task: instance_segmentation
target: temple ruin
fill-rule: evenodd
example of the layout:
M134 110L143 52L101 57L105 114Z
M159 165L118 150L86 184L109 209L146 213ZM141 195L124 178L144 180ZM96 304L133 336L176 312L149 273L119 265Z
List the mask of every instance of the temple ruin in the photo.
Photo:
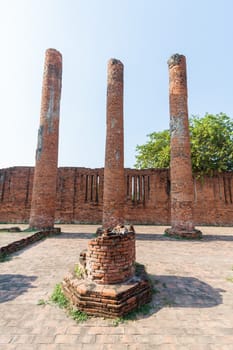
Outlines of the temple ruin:
M172 138L172 166L178 171L177 176L168 169L146 169L142 170L123 168L122 164L119 169L121 175L113 178L114 174L107 159L105 163L105 168L92 169L79 167L61 167L57 169L59 108L61 89L62 57L56 50L49 49L46 53L41 109L41 117L38 138L37 156L35 168L19 166L4 169L0 169L0 222L19 223L29 223L30 227L47 228L52 228L54 223L99 223L109 220L105 208L116 205L111 204L111 192L104 193L104 183L109 183L109 191L115 191L116 186L120 186L118 202L118 207L114 209L114 216L118 215L117 221L121 221L122 214L125 223L141 224L170 225L177 228L185 218L185 229L193 231L194 225L233 225L233 173L216 173L211 177L205 176L201 179L193 178L190 169L190 157L187 134L178 136L183 129L183 122L187 123L187 88L185 58L179 55L173 57L169 64L170 86L170 99ZM122 112L121 99L123 92L123 65L116 60L116 64L111 63L109 67L110 71L108 89L108 97L109 109L114 108ZM108 150L109 158L120 159L115 164L123 161L123 144L121 140L121 149ZM118 87L118 92L116 96L112 94L111 88L115 83ZM182 198L183 194L183 188L187 189L186 196ZM114 128L118 126L113 120ZM181 112L178 106L183 106ZM117 101L116 107L113 100ZM112 129L109 123L108 128Z
M62 55L54 49L47 49L45 57L40 122L35 167L16 167L0 170L0 222L29 222L29 226L50 234L56 231L53 223L99 223L103 225L97 232L97 236L89 241L87 249L82 252L75 270L67 274L62 283L63 292L77 308L91 315L113 317L123 316L151 300L151 285L143 265L136 264L135 232L132 225L127 227L126 224L149 224L172 225L165 232L168 236L197 239L201 237L201 232L194 227L198 224L223 225L233 225L232 173L215 174L212 178L206 176L198 180L192 176L188 119L186 61L183 55L175 54L169 60L169 90L171 145L171 158L170 169L150 169L140 170L124 168L124 141L123 108L124 66L119 60L112 59L108 62L105 167L100 169L72 168L57 168L59 124L62 68Z

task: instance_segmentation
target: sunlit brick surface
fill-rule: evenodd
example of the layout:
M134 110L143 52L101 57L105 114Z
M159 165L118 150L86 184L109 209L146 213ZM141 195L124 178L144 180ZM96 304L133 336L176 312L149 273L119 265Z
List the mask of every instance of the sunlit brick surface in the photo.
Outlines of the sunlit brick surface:
M113 227L124 222L124 189L125 191L124 182L124 150L123 107L123 64L118 60L114 59L110 59L108 63L107 95L107 126L105 158L104 179L103 210L103 227Z
M58 150L59 121L61 89L62 69L62 57L60 53L53 49L47 49L45 57L44 74L43 79L42 96L40 120L40 125L38 133L38 143L36 153L36 164L35 168L30 219L29 223L30 227L41 228L53 228L56 205L56 188L57 172Z
M190 143L188 116L187 93L186 62L184 55L175 54L168 60L169 72L169 91L170 113L171 154L170 171L171 191L170 195L171 201L171 228L168 233L172 234L181 235L186 234L194 237L196 234L194 227L193 217L194 189L192 174Z

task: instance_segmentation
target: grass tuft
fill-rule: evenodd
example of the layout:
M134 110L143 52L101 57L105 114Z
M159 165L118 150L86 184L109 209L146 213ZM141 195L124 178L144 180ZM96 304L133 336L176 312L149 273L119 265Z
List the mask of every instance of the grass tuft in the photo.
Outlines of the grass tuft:
M0 263L3 263L8 261L11 260L10 256L9 255L5 253L1 253L0 256Z
M233 277L227 277L226 280L230 282L233 282Z
M69 302L68 300L63 293L61 286L61 284L57 284L55 287L53 292L50 298L50 302L51 301L56 304L61 308L67 308L69 304Z
M50 301L54 303L64 310L65 308L68 314L68 315L78 323L86 321L88 319L88 315L86 313L79 310L73 307L65 296L62 290L61 284L57 284L55 287L53 292L50 298ZM38 301L38 305L45 305L47 302L42 299Z
M35 232L40 230L36 229L28 227L28 228L25 229L21 232L30 232L28 233L32 232Z
M142 315L144 316L149 315L152 309L152 306L149 304L145 304L134 310L132 311L125 315L126 316L119 317L113 320L113 324L114 326L118 326L120 324L124 323L128 321L133 321L137 319L138 317L138 316Z
M79 310L75 308L73 308L69 310L69 314L76 322L81 323L79 322L84 322L88 320L88 315L86 313Z
M84 269L80 264L76 264L74 270L74 272L77 278L79 279L83 278L85 273Z

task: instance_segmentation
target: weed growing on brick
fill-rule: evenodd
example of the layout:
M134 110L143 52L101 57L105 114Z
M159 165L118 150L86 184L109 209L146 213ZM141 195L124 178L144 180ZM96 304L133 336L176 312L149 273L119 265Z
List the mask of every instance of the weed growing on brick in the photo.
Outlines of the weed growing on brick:
M9 261L11 259L9 255L5 253L1 253L0 256L0 263L3 263Z
M57 284L55 287L53 292L50 298L50 302L51 301L56 304L61 308L67 308L69 304L69 301L67 299L64 295L62 291L61 284Z
M119 324L125 323L128 321L133 321L135 320L141 315L145 316L150 314L153 308L150 304L144 304L137 309L130 312L124 316L120 317L117 318L113 320L113 325L116 326L121 325Z
M83 322L87 320L88 319L88 315L85 313L75 308L69 310L69 314L75 321L79 322Z
M77 278L80 279L84 277L84 269L80 264L76 264L78 265L75 265L74 272Z
M86 313L79 310L71 305L69 301L65 296L62 290L61 284L57 284L55 287L53 292L49 300L51 302L57 305L61 308L66 310L69 316L75 320L77 323L86 321L89 317ZM38 301L38 305L44 305L47 303L42 299Z

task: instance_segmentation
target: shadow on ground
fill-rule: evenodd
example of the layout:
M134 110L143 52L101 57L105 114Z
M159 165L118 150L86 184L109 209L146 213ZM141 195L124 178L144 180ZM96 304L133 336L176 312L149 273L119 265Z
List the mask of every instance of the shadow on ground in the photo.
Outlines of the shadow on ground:
M203 235L202 239L193 240L185 239L179 239L165 236L164 234L156 234L158 233L150 234L137 234L136 232L136 240L149 241L166 241L185 242L183 241L190 242L199 242L204 243L202 242L217 241L232 241L233 243L233 235ZM90 239L95 238L95 234L93 233L65 233L65 232L60 235L56 236L56 239Z
M172 276L156 275L158 276L149 275L153 286L153 295L151 303L149 304L150 306L149 312L143 313L137 313L136 318L138 320L142 318L147 318L165 308L171 308L175 307L182 308L208 308L215 307L223 303L222 295L220 294L226 291L221 289L216 289L205 283L201 281L196 278L190 277ZM131 317L128 319L132 319Z
M226 291L222 289L216 289L194 277L169 276L156 275L158 276L150 276L154 288L153 299L152 303L155 308L155 312L164 307L175 307L198 308L208 308L217 306L223 302L221 293Z
M187 242L199 242L204 243L202 242L217 241L232 241L233 243L233 235L203 235L203 238L201 239L189 240L191 239L179 239L165 236L164 234L136 234L136 240L155 241L169 241L182 242L186 241Z
M56 235L55 238L58 239L91 239L96 237L94 232L92 233L67 233L63 232L59 235ZM51 238L53 238L52 236Z
M30 288L37 288L32 285L32 282L36 280L38 278L35 276L27 276L19 274L0 274L0 303L3 303L14 299L20 295L26 292Z

